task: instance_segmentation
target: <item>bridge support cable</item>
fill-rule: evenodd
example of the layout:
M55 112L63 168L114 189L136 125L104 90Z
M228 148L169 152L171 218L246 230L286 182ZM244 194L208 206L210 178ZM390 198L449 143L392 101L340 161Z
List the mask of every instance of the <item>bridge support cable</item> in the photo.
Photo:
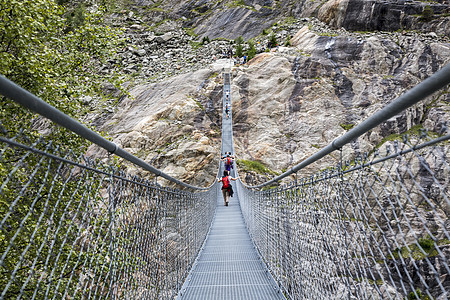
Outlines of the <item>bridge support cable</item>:
M145 170L162 177L172 182L184 187L199 190L206 190L209 188L198 187L185 183L155 168L139 158L119 147L114 143L104 138L100 135L79 122L73 119L49 104L2 76L0 76L0 94L41 115L61 126L88 140L111 153L112 153L140 167Z
M249 187L257 189L279 181L284 178L300 170L349 143L355 139L401 112L441 89L450 84L450 64L447 64L446 66L404 94L399 97L382 109L358 125L353 128L341 137L337 138L331 143L319 151L302 162L298 164L282 174L262 184Z
M448 226L450 199L449 195L450 181L450 135L446 124L437 124L438 132L427 132L424 128L412 130L405 135L386 140L370 153L363 153L351 161L343 161L347 143L371 129L378 129L379 124L450 83L450 64L441 70L323 149L289 171L266 183L251 187L238 183L241 207L250 235L268 266L280 283L287 298L296 299L444 299L450 298L449 263L450 231ZM340 150L340 162L336 165L331 165L316 174L302 178L299 170L334 151ZM267 186L291 174L296 174L295 181L271 188ZM441 106L432 107L439 113ZM441 93L441 100L449 95Z

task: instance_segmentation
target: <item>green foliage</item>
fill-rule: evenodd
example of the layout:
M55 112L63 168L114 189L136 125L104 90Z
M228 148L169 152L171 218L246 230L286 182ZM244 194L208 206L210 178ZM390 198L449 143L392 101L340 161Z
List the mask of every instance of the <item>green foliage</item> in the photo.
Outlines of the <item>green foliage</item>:
M239 37L235 39L235 43L239 45L239 44L243 44L244 42L244 40L242 36L239 36Z
M108 249L100 241L105 241L109 234L109 226L99 226L99 224L107 224L103 218L108 218L108 214L103 213L96 216L89 211L96 209L100 212L104 204L98 193L102 181L98 178L89 176L84 172L79 172L77 176L65 166L59 162L31 155L25 156L23 151L9 149L0 156L0 176L7 179L0 188L0 213L4 221L4 226L0 238L0 248L4 250L5 259L0 269L0 286L4 287L10 282L5 298L10 299L16 298L22 288L23 290L23 299L35 298L40 299L56 297L62 299L65 291L72 295L76 290L82 275L91 272L90 276L103 277L108 275ZM93 261L97 266L102 264L102 269L96 268L83 269ZM82 245L90 240L98 243L91 242L89 250ZM84 287L93 287L92 282Z
M192 37L196 37L197 35L194 30L196 29L194 28L183 28L186 34Z
M255 57L256 53L256 50L254 42L250 41L248 42L249 48L246 53L248 58L247 60L250 60Z
M285 45L286 47L290 47L291 45L291 40L290 42L291 38L289 35L286 37Z
M192 98L192 99L202 111L205 111L205 109L199 100L195 98Z
M211 41L210 40L208 36L204 36L206 37L203 37L202 41L202 45L207 44Z
M436 244L439 245L447 245L449 241L445 239L436 242L428 236L418 239L416 243L399 248L398 248L393 251L393 255L388 257L390 259L399 259L400 257L405 258L412 258L416 260L421 260L427 257L432 257L438 255L436 248Z
M269 39L269 43L271 48L275 47L279 44L278 43L274 34L272 34Z
M73 31L78 28L79 28L84 25L85 21L85 9L84 5L78 5L70 11L69 11L65 14L66 20L66 24L65 33Z
M244 0L235 0L233 3L234 6L244 6L246 5Z
M243 48L242 44L238 44L236 48L236 56L238 57L242 57L243 55Z
M260 174L264 174L277 175L276 171L271 170L258 161L244 160L237 160L236 162L239 167L245 171L253 171Z
M193 49L198 49L203 46L202 42L190 41L189 42L189 43Z
M68 176L70 172L55 161L30 156L6 150L0 157L0 176L7 179L0 188L0 214L4 217L6 229L2 231L0 237L0 249L6 249L11 245L0 271L0 285L4 287L11 282L5 298L14 299L25 286L23 299L63 298L63 291L73 291L80 282L81 269L87 260L101 262L106 259L104 249L95 249L90 253L82 251L82 246L74 241L81 233L103 219L87 219L79 211L79 207L85 207L88 199L95 202L103 200L98 197L99 181L92 179ZM114 55L114 50L120 42L119 32L108 27L102 21L103 10L86 10L83 6L63 7L67 0L0 0L0 74L26 89L75 119L84 111L79 99L81 95L97 95L104 98L101 89L104 82L110 82L117 86L121 83L115 76L96 75L98 68ZM0 98L0 121L10 137L23 130L33 143L38 135L35 130L38 117L9 99ZM49 124L46 139L56 140L68 148L83 152L86 146L84 141L60 127ZM103 239L106 233L99 229L90 233L92 240ZM96 276L96 272L107 272L102 276L107 276L108 270L106 263L102 270L84 270ZM32 296L36 287L37 294Z
M422 20L427 22L432 20L434 15L434 12L432 8L428 5L426 5L423 10L422 12L421 19Z
M257 10L253 7L248 5L246 5L245 0L233 0L235 1L229 2L225 5L229 8L235 8L239 7L254 11L256 11Z
M285 18L283 23L287 25L293 25L295 23L296 19L295 17L290 16Z
M418 299L425 300L432 300L427 296L422 294L421 290L418 288L414 291L416 292L412 291L410 292L407 299L410 300Z
M268 30L267 29L263 29L262 34L263 35L268 35Z
M405 132L400 134L396 133L394 133L383 138L381 142L375 146L375 149L379 148L384 144L387 142L397 140L401 140L403 135L406 135L420 137L424 129L422 124L419 124L415 125ZM430 136L435 137L439 137L438 133L432 132L431 132L426 133Z
M348 130L352 129L355 125L356 124L345 123L341 123L340 125L343 129L348 131Z
M418 243L422 248L425 252L429 253L434 247L434 241L432 239L428 238L420 238L418 242Z
M101 85L108 80L118 87L119 83L113 76L109 77L95 75L98 67L114 54L114 50L120 42L117 32L106 26L102 21L102 11L88 12L81 7L70 11L51 0L0 0L0 42L0 74L6 77L72 117L76 117L82 110L82 106L78 99L82 95L96 94L101 95ZM11 128L16 131L20 129L30 130L32 122L14 122L14 120L30 121L35 117L29 111L20 107L11 101L3 99L0 104L0 119L11 123ZM62 133L60 129L55 129L52 134Z

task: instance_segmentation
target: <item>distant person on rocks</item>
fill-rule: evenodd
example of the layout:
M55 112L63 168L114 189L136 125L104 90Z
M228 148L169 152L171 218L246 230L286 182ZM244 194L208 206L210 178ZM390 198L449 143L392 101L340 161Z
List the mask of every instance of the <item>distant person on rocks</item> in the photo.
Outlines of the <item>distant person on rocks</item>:
M229 176L229 172L225 170L223 174L222 178L217 178L218 182L222 181L222 190L224 201L224 205L227 206L228 206L230 196L231 198L233 194L233 192L231 184L231 180L235 181L236 180L239 178L231 178L233 177Z

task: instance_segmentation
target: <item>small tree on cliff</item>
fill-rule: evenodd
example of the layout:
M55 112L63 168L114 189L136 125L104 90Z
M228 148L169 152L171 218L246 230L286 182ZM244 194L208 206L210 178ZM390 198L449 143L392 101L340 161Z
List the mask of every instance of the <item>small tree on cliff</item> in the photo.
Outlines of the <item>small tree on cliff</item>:
M422 13L421 20L425 21L427 22L432 20L433 18L434 12L432 8L428 5L426 5L423 10Z
M248 60L250 60L255 57L256 53L256 49L254 44L253 41L250 41L248 42L249 48L246 53L248 57Z
M236 54L238 57L242 57L243 55L243 48L242 44L238 44L236 50Z
M242 57L243 55L243 48L242 44L244 41L243 37L241 36L239 36L235 41L237 45L236 50L236 54L238 57Z
M274 34L273 33L270 37L269 42L271 48L275 47L279 44L278 43Z

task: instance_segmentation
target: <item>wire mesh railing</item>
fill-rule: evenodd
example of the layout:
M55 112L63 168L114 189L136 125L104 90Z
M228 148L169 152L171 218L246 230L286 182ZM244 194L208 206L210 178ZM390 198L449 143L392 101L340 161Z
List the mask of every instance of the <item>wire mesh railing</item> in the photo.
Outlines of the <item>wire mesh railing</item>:
M0 187L0 250L0 299L173 299L181 286L207 234L215 210L218 185L212 186L208 191L192 192L163 187L147 180L130 176L118 169L115 163L100 163L72 151L65 151L51 141L45 142L41 139L33 142L23 134L9 136L8 128L1 127L0 170L2 181Z
M450 276L449 259L450 255L449 190L450 175L449 156L449 135L438 138L424 135L388 142L384 149L324 171L313 176L295 181L289 185L263 191L247 190L240 182L238 186L243 213L254 241L269 267L289 297L295 299L448 299L450 288Z
M450 295L450 254L449 189L450 175L449 154L450 137L445 120L439 127L440 131L429 133L419 126L402 137L385 139L371 152L357 157L350 162L344 162L343 158L353 152L348 143L446 85L450 82L450 64L440 71L403 95L332 143L290 170L265 183L252 187L248 187L239 181L237 185L243 214L250 233L259 251L287 297L291 299L447 299ZM294 180L288 184L274 188L267 187L313 163L336 150L340 150L340 158L335 165L311 176Z
M80 134L89 136L91 141L124 158L129 158L142 167L188 188L184 191L160 186L155 183L124 173L112 162L100 163L73 151L65 151L52 141L34 140L23 134L12 134L4 125L0 126L0 173L2 180L0 187L0 299L77 299L82 298L111 299L174 299L203 243L212 220L219 188L217 183L207 190L185 184L157 170L72 120L64 119L60 112L51 110L35 97L17 89L7 97L30 100L29 107L62 121L61 125ZM449 136L430 136L423 133L394 141L389 141L385 150L378 150L310 177L298 180L287 186L259 191L251 190L238 181L237 189L248 228L256 246L288 298L299 299L447 299L450 290L449 265L450 248L449 225ZM315 160L343 146L345 140L341 137L319 152ZM348 139L357 138L365 129L359 125L349 132ZM371 129L383 119L382 113L366 125ZM8 92L13 86L1 79L0 89ZM442 80L431 80L431 85L443 86ZM299 165L288 172L295 173L303 166ZM448 73L441 73L441 77L448 81ZM390 106L393 115L399 107ZM429 94L426 87L422 95ZM193 193L192 189L205 191Z

